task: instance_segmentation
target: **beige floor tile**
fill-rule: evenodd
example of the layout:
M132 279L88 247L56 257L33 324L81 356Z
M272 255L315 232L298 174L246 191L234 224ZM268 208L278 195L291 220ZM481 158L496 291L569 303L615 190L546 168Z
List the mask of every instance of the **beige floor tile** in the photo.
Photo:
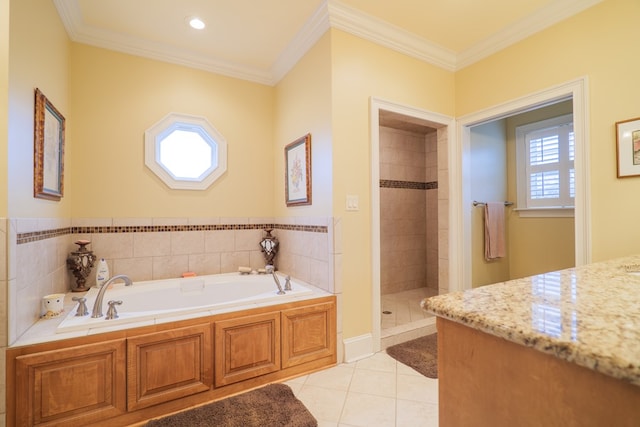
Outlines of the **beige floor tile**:
M336 390L328 388L306 385L303 386L296 396L305 406L319 422L339 422L347 394L346 391Z
M392 372L374 372L363 369L356 369L349 388L349 393L354 392L396 398L396 374Z
M309 385L328 388L338 390L347 390L351 381L354 371L353 366L345 365L339 365L328 369L310 374L305 382L305 385Z
M414 369L402 363L398 362L397 365L397 374L400 375L410 375L421 376L423 375Z
M395 399L391 398L358 393L349 393L345 402L343 412L339 422L354 426L371 427L393 427L395 424Z
M438 406L430 403L405 400L397 400L396 405L396 409L397 413L396 418L396 427L438 427Z
M438 425L438 380L426 378L414 370L390 357L386 352L381 352L353 363L343 364L315 373L286 381L295 394L315 417L320 427L434 427Z
M376 371L389 372L395 373L397 364L396 360L392 358L384 352L378 352L372 356L365 359L359 360L356 364L356 369L364 369Z
M400 399L438 404L438 384L437 380L431 379L423 376L407 375L397 375L397 392L396 397Z

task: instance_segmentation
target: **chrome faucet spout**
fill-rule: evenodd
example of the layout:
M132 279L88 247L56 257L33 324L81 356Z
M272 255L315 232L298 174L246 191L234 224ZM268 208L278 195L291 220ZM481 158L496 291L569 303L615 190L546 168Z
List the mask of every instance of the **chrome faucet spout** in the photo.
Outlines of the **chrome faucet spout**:
M130 278L126 275L115 275L105 282L100 288L94 304L91 317L96 318L103 317L102 308L104 296L108 287L116 280L120 279L124 281L126 286L131 286L132 282Z
M267 265L265 268L267 274L272 274L278 290L277 294L280 295L286 294L285 293L280 282L278 277L275 271L275 269L273 265Z

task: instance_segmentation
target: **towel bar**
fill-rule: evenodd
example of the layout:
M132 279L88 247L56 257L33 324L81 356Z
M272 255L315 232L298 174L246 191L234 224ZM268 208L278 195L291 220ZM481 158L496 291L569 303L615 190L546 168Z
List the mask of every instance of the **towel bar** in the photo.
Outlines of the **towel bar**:
M473 205L474 207L479 206L485 205L487 203L485 202L473 201ZM504 203L505 206L511 206L515 203L507 201L506 201Z

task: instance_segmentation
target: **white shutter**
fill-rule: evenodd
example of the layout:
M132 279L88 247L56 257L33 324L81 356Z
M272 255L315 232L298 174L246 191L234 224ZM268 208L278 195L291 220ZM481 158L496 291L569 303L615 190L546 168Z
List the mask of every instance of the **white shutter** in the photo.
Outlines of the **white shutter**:
M518 127L516 131L518 179L518 209L553 208L565 208L574 206L575 188L575 176L574 163L575 151L572 114Z

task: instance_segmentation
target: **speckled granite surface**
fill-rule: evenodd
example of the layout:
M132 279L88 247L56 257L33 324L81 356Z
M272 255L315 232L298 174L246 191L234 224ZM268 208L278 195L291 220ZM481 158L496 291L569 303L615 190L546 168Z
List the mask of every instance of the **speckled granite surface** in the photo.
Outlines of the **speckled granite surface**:
M510 281L424 299L422 303L423 309L436 315L557 357L640 386L640 255L638 255Z

